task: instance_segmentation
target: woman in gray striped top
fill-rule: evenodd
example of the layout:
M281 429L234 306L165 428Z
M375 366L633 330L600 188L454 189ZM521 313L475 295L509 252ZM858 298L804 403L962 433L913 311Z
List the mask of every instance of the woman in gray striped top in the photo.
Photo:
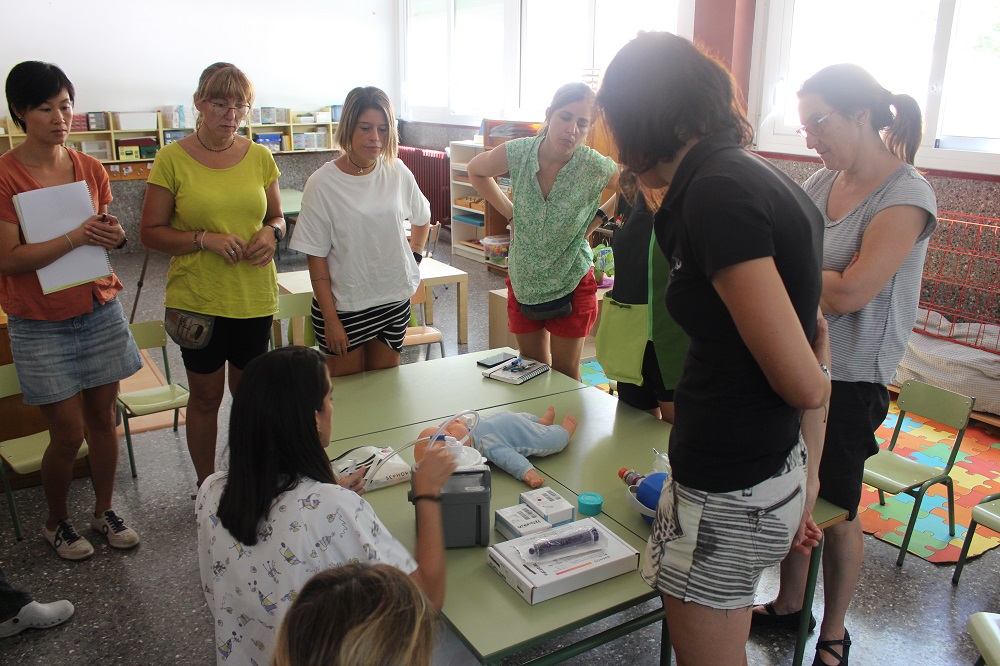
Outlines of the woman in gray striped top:
M826 67L804 83L799 93L800 134L825 164L803 186L824 216L823 285L821 307L829 323L833 381L825 443L820 469L820 496L850 511L848 520L824 531L825 610L814 664L846 664L851 640L844 622L863 562L863 533L857 515L865 460L879 450L873 433L887 415L889 400L887 387L903 354L915 318L927 242L936 225L936 201L931 187L912 165L922 136L920 108L912 97L887 91L865 70L849 63ZM798 625L807 567L807 557L793 552L783 562L779 596L772 602L755 608L754 624Z

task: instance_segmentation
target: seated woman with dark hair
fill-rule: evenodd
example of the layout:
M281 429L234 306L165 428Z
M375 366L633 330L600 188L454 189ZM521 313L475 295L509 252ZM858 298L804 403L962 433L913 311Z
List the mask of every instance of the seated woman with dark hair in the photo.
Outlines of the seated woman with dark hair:
M315 575L300 592L278 631L272 666L303 666L314 664L333 666L426 666L430 665L437 631L437 611L411 579L394 566L352 563L323 571Z
M445 586L444 553L440 508L438 501L416 501L417 545L414 557L382 525L371 506L350 489L363 483L364 468L337 483L323 447L330 441L332 418L331 384L323 355L303 347L283 347L248 363L233 401L229 429L228 469L211 475L202 486L197 501L200 573L205 595L215 620L217 663L269 663L277 626L308 579L319 571L354 561L387 563L407 573L436 607L443 605ZM412 479L414 498L439 498L441 486L456 466L441 444L430 448Z

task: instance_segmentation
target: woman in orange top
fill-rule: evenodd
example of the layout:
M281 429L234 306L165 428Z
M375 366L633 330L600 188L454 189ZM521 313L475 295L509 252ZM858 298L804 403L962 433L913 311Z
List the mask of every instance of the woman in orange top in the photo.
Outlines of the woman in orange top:
M7 314L12 351L25 403L40 405L52 438L42 461L41 478L49 510L43 533L63 559L82 560L93 554L93 546L70 524L67 499L75 459L87 432L90 468L97 501L90 523L115 548L133 548L140 539L111 508L118 452L114 405L119 381L139 371L141 361L116 294L123 288L115 274L44 295L35 272L84 245L114 249L124 247L126 237L116 217L106 214L111 195L108 176L99 161L63 146L72 123L74 86L57 66L32 60L14 66L6 80L6 95L13 122L26 133L25 140L0 157L0 305ZM72 231L47 241L27 244L20 230L12 196L27 191L69 184L76 181L86 182L97 211Z

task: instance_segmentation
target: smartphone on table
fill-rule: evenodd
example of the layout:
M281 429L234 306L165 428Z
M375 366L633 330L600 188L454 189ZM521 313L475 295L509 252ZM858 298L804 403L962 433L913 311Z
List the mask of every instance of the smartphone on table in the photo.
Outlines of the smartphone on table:
M500 353L495 355L478 360L476 365L489 368L494 367L517 357L515 355L508 353Z

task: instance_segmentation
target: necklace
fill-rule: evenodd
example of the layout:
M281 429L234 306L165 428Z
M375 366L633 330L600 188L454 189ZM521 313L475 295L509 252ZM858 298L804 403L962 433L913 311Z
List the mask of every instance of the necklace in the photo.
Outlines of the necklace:
M234 134L230 143L230 144L223 148L217 149L211 148L204 143L200 137L200 132L196 131L195 135L198 141L202 147L211 152L223 152L227 150L232 147L235 143L236 135Z
M377 159L367 166L361 166L354 162L349 153L347 154L348 158L351 163L354 167L358 168L358 175L363 175L365 170L368 169L373 168L377 162Z

